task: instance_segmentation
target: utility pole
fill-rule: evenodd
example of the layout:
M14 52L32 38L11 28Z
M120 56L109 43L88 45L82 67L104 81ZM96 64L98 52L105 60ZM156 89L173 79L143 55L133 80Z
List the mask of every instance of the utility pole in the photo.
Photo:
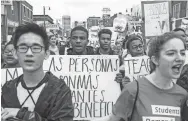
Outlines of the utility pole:
M45 19L46 18L45 15L45 6L43 6L44 19L44 27L46 31Z
M48 7L50 11L50 7L48 6L43 6L43 10L44 20L44 27L46 30L46 23L45 22L46 18L45 11L45 7Z

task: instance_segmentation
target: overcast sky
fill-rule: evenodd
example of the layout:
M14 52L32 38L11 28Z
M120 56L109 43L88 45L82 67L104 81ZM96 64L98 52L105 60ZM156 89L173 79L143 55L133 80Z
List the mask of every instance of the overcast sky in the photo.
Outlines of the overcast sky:
M70 15L71 17L71 21L86 21L88 17L93 16L101 17L102 15L102 8L107 7L109 7L111 10L111 16L112 14L120 12L125 13L126 9L126 8L130 8L135 4L140 4L141 2L141 0L27 0L33 7L33 14L36 15L43 14L43 6L51 6L49 11L47 7L46 8L46 14L51 16L54 20L54 21L59 18L59 19L64 15Z

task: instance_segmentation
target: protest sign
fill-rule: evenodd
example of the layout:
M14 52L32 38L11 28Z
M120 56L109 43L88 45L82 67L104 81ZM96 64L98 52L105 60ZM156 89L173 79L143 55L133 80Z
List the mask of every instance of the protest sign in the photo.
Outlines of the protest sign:
M91 46L95 48L95 47L99 47L99 40L98 35L97 35L94 33L89 33L89 41L88 46Z
M188 30L188 19L183 18L181 22L181 28L186 29L184 30Z
M147 3L146 5L146 2L150 2L151 1L146 1L143 6L144 8L143 7L144 12L144 16L145 20L144 19L145 27L145 36L157 36L170 31L169 12L169 3L167 2Z
M111 46L114 46L116 41L118 37L119 32L115 32L114 28L112 27L106 27L103 29L107 29L111 30L112 33L111 38Z
M93 48L99 47L99 42L98 33L100 29L99 26L92 26L89 30L89 41L88 46L90 46L95 47Z
M143 56L141 57L132 57L126 58L124 59L125 69L125 76L129 77L130 79L130 81L138 80L136 79L143 77L141 76L145 76L148 75L150 71L150 67L149 62L150 60L148 56Z
M126 16L122 14L118 14L116 18L114 19L113 23L113 27L115 32L123 32L125 29L127 24L127 20Z
M74 120L89 120L96 119L102 117L108 116L112 113L112 108L120 94L120 88L118 83L114 81L116 75L119 71L119 61L118 56L91 55L73 56L67 55L63 55L59 56L55 55L56 56L50 56L49 59L44 61L43 67L44 71L50 71L59 78L64 80L65 82L70 88L72 92L72 99L74 106L74 113L75 115ZM9 80L17 77L23 73L21 67L16 69L2 69L1 72L2 85Z
M128 31L131 33L135 32L142 33L141 31L142 29L141 21L128 21Z
M8 68L6 69L1 69L1 86L2 86L7 82L5 81L9 81L16 78L22 74L23 73L22 68Z

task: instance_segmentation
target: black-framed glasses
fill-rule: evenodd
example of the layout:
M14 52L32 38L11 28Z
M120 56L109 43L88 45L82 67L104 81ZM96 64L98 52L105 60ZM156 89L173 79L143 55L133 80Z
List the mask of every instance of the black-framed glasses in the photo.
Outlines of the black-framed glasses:
M17 51L21 53L26 53L28 51L29 47L33 53L39 53L43 50L41 49L44 48L44 47L40 45L26 46L28 45L18 45L17 47Z
M10 50L5 50L4 53L6 55L10 54L9 53L13 54L14 50L14 49Z
M137 46L135 45L131 47L134 49L139 49L137 48L142 49L143 49L143 45L139 45Z

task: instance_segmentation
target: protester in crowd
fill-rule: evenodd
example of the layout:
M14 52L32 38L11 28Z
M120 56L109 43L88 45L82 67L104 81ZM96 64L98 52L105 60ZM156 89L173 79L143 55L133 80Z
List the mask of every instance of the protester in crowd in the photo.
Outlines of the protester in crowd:
M72 47L73 48L71 48L67 50L67 55L93 55L94 53L94 51L92 47L87 46L88 42L89 42L88 37L88 32L86 28L85 30L85 28L81 26L76 26L78 27L73 28L71 31L70 43Z
M188 92L188 64L186 64L186 66L185 64L181 73L180 78L178 78L177 83L177 84L183 88ZM188 100L187 98L187 103L184 104L184 115L183 119L187 119L186 121L188 121L188 115L187 116L188 112Z
M50 54L49 49L49 40L45 30L41 27L34 23L29 23L27 24L18 26L15 31L15 35L13 40L15 49L16 49L15 53L23 70L23 74L17 78L6 82L2 89L1 106L2 104L1 114L1 118L3 121L8 119L12 120L35 121L73 121L74 111L72 102L71 91L69 87L65 83L62 79L59 79L50 72L43 72L43 63L44 59L47 59Z
M7 42L2 40L1 45L1 68L4 63L3 57L3 53L6 43Z
M65 38L64 40L61 36L59 39L58 37L58 43L59 55L65 55L65 51L66 43Z
M100 30L98 34L100 47L96 49L96 54L99 55L116 55L115 51L113 49L112 51L111 44L111 38L112 34L111 30L107 29L104 29Z
M113 113L109 121L120 121L120 119L136 121L147 120L170 119L177 121L181 121L181 119L186 120L182 114L184 114L183 105L185 102L187 97L187 93L184 89L173 82L172 79L176 79L180 77L180 75L185 59L185 44L183 38L173 33L165 33L150 42L149 47L148 55L151 60L150 64L151 72L148 76L138 79L138 81L134 81L126 85L120 96L117 101L113 109ZM170 116L172 118L169 118L169 114ZM173 114L172 112L173 109Z
M188 64L184 65L184 66L181 73L180 78L178 78L177 83L179 85L182 87L188 92Z
M121 89L128 83L130 82L130 79L125 75L123 74L125 74L124 59L124 58L131 57L136 57L145 55L144 50L144 44L140 37L139 37L136 35L130 35L127 39L126 45L125 45L126 47L124 48L127 48L127 53L124 57L120 58L120 71L116 76L115 81L119 83L120 83Z
M185 30L181 28L176 28L172 31L174 31L176 35L177 33L178 35L183 37L184 39L186 37L185 32Z
M123 39L122 46L123 50L121 58L125 57L127 54L127 50L126 46L128 35L127 35L124 40Z
M188 36L185 31L185 30L181 28L177 28L173 30L175 33L181 36L185 39L187 49L188 51Z
M121 40L117 40L115 43L116 47L115 52L117 55L122 56L124 49L123 51L122 45L122 41Z
M185 39L186 45L186 49L188 52L188 35L186 35L186 41Z
M186 53L185 51L186 55L186 56L185 64L187 65L184 65L182 72L179 79L177 80L177 84L184 88L188 93L188 36L185 31L185 30L181 28L177 28L173 30L177 35L179 35L185 39L186 49ZM185 114L188 114L188 99L187 102L184 106L185 110L184 108L185 111L186 109ZM188 119L188 117L188 115L184 115L187 116L187 117L184 118Z
M56 44L57 40L55 35L52 35L48 38L50 38L50 44L49 49L51 53L51 55L59 55L59 49L57 45Z
M19 63L17 58L15 58L14 53L15 49L13 45L13 41L12 40L8 42L5 46L3 52L2 50L3 55L2 55L4 62L2 65L2 68L13 68L20 67Z
M89 46L87 46L87 45L89 41L88 39L89 35L88 37L88 32L86 28L85 30L85 28L81 26L78 26L74 28L71 30L70 39L69 37L70 41L69 41L72 47L73 48L69 48L67 51L67 55L94 55L94 51L93 47ZM81 120L75 120L78 121L83 121ZM87 121L86 119L85 121Z

